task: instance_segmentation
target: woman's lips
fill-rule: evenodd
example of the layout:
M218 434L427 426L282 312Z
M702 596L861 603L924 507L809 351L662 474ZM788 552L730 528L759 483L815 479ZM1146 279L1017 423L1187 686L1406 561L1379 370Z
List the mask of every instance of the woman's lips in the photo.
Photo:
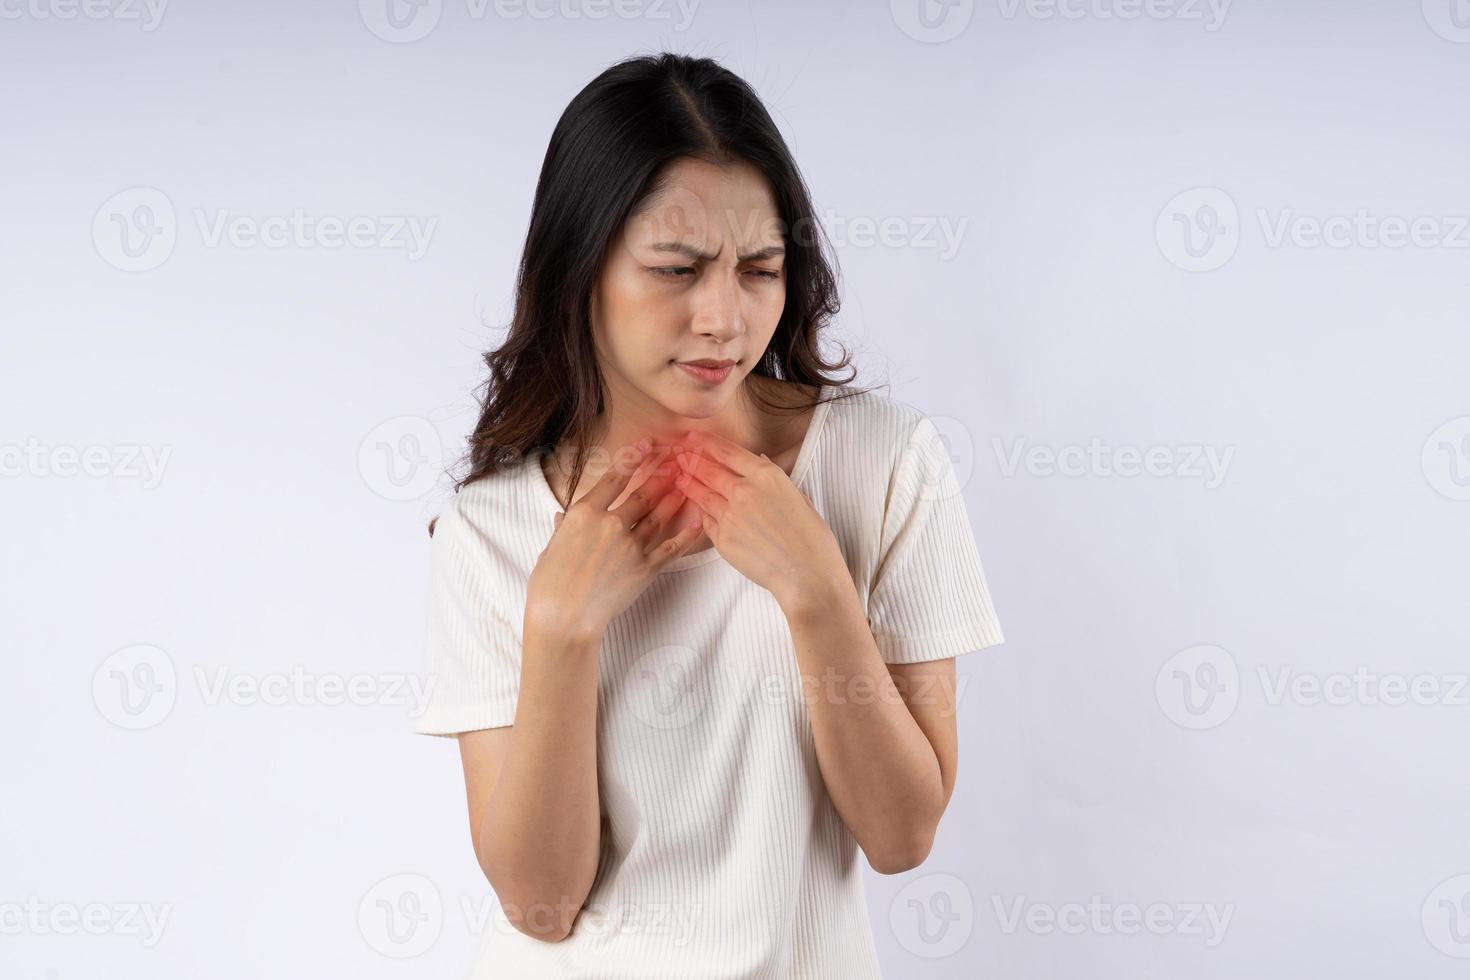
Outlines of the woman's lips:
M717 368L682 362L676 362L677 366L693 377L706 383L717 384L723 381L733 369L733 363Z

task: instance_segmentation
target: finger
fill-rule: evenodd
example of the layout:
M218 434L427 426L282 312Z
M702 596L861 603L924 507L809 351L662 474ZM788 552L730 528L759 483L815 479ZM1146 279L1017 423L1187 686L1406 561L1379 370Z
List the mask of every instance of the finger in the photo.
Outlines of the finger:
M738 478L737 474L708 456L697 451L685 453L682 459L681 468L707 486L728 498L732 487Z
M645 551L673 533L671 526L679 510L684 504L687 498L679 488L671 488L662 497L654 508L638 522L633 531L639 536L645 547Z
M691 519L673 536L645 551L645 557L651 559L656 567L664 564L683 553L702 533L703 523L698 519Z
M622 492L638 469L646 454L645 446L651 444L645 439L632 449L636 456L630 461L625 458L626 454L621 452L614 455L613 463L581 501L587 503L589 507L599 510L606 510Z
M625 520L625 526L632 528L649 514L667 493L672 486L675 478L673 473L663 475L651 474L632 490L625 501L611 510Z
M676 476L680 470L676 459L680 448L673 444L653 445L647 456L648 466L650 472L660 475Z
M690 473L685 473L680 476L676 484L703 511L715 514L717 517L723 514L727 499L699 481L697 477Z
M757 456L732 441L712 432L691 429L685 438L686 445L692 449L701 449L707 455L738 475L744 475L761 465Z

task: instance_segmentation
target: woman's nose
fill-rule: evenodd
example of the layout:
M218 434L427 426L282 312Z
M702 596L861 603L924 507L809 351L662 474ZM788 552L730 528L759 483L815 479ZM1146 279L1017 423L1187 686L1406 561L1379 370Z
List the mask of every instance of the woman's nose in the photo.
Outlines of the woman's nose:
M722 342L735 338L744 330L737 270L709 270L695 291L692 326L696 333L712 336Z

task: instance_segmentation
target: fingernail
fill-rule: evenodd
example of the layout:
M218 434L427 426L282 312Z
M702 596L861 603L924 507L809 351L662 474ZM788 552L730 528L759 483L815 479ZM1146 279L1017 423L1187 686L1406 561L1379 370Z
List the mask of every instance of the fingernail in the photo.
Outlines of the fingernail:
M646 452L650 449L652 444L650 439L646 436L639 439L636 445L641 451Z

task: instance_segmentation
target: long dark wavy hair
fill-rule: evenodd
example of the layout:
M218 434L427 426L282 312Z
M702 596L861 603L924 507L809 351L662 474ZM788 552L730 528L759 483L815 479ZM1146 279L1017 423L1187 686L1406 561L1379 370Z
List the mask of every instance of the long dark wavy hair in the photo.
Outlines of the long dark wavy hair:
M576 95L557 122L542 164L517 277L513 319L503 344L483 355L490 372L479 400L482 409L469 441L466 472L454 482L455 491L531 454L550 453L563 443L574 448L570 500L581 477L595 423L604 406L603 385L596 358L590 319L591 300L605 261L629 217L662 187L664 167L683 157L723 166L744 160L763 174L772 188L785 241L787 284L784 310L769 345L750 373L817 389L809 402L774 404L748 383L749 395L768 412L804 411L813 407L825 388L849 385L857 370L840 379L829 374L852 365L850 351L829 364L819 349L819 332L839 310L836 275L823 250L826 239L816 218L806 185L786 144L758 96L745 81L712 59L664 53L631 58L607 68Z

